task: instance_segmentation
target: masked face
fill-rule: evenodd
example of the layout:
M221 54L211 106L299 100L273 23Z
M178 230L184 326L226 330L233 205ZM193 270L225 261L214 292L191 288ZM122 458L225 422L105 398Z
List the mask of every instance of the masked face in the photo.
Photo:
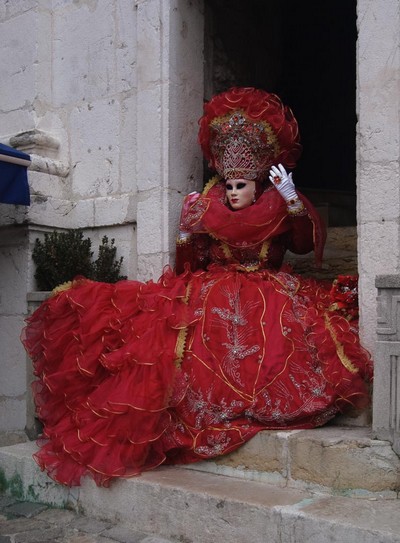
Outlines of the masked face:
M251 180L241 179L235 179L226 181L226 193L228 201L233 210L238 210L243 209L250 206L254 201L255 193L256 189L256 185L255 181Z

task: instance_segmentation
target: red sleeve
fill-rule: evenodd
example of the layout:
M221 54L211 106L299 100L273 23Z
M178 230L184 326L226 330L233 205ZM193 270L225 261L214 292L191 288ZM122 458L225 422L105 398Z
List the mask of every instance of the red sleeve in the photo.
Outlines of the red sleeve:
M208 235L202 234L194 234L187 240L177 240L176 249L176 257L175 270L177 274L183 273L185 269L185 264L188 264L191 271L193 272L199 269L206 269L209 262L209 239Z
M319 266L322 260L323 251L326 239L326 227L322 219L312 204L302 194L300 197L305 206L305 214L293 215L289 217L292 223L292 227L286 235L286 245L288 250L297 254L305 254L313 250L315 251L316 261Z
M290 217L292 224L292 228L286 235L286 239L287 249L292 252L298 254L305 254L311 252L314 248L313 227L313 223L308 215L303 215L299 216L294 216Z

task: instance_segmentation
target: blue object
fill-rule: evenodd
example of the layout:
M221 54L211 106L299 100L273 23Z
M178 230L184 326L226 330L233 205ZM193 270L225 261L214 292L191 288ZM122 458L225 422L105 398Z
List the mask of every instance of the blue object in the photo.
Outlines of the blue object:
M0 143L0 203L14 204L19 205L30 205L30 195L28 182L27 169L30 163L30 156L27 154Z

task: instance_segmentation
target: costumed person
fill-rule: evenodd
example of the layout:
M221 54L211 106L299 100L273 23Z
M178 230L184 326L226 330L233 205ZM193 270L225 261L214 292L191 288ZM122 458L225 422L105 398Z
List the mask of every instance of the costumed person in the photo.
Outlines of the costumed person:
M332 290L323 283L299 277L281 266L286 249L298 254L315 250L317 262L321 259L325 236L324 226L312 205L296 189L288 170L294 167L301 151L297 123L290 110L273 94L251 88L234 88L211 99L200 121L199 140L206 158L217 173L200 194L192 193L184 199L177 244L176 271L167 268L158 282L121 281L115 284L100 283L80 278L44 302L28 320L22 339L33 361L35 374L34 391L38 415L43 423L43 438L34 459L54 480L67 485L78 485L82 476L91 475L97 484L106 486L116 477L129 477L162 464L190 463L230 453L262 430L314 428L320 426L348 408L362 409L369 404L368 383L371 377L371 359L360 345L357 331L356 286L342 278Z

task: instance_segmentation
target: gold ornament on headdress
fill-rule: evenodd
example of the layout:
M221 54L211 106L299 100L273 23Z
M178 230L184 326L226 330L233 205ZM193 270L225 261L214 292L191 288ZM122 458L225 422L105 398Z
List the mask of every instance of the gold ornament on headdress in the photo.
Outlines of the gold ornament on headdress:
M258 121L248 118L244 111L239 110L214 119L210 122L211 142L211 147L217 172L226 179L243 178L251 180L262 180L266 178L270 166L274 159L280 152L279 142L270 124L265 121Z
M204 105L204 114L199 121L200 126L198 139L210 167L225 179L244 178L262 181L267 179L271 165L281 163L286 168L294 168L301 152L297 122L289 108L283 104L279 97L272 93L250 87L233 87L227 91L216 95Z

